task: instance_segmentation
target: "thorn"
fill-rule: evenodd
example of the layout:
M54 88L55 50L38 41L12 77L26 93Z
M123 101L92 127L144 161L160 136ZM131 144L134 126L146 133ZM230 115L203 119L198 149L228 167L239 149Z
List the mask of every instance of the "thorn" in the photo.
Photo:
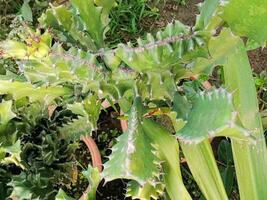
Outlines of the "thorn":
M153 180L148 180L148 183L154 187L156 187L156 182Z
M251 136L251 132L247 131L244 131L244 135L247 137Z
M219 99L219 90L217 89L215 89L214 93L216 98Z
M233 111L231 114L231 117L232 121L235 121L237 117L238 113L237 111Z
M230 128L234 128L235 126L235 122L233 121L229 121L228 124L229 129Z
M232 101L232 97L233 97L231 93L227 93L227 98L230 104Z
M103 93L103 92L100 88L98 91L101 96Z
M216 134L217 133L213 130L209 130L208 133L208 134L210 137L214 137Z
M211 98L212 94L213 93L209 92L207 94L208 99L211 100L212 100L212 96Z

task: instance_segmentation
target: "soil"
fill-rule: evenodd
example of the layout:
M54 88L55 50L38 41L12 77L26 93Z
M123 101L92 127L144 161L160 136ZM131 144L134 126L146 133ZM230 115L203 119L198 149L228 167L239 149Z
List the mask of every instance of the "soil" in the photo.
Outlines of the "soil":
M199 13L197 6L198 3L203 2L203 0L192 0L188 1L186 5L180 5L176 2L172 0L171 0L164 2L156 6L158 7L160 16L156 18L147 18L143 19L140 23L142 28L147 32L154 32L158 30L163 29L169 23L173 22L174 20L178 20L185 24L189 26L193 26L195 23L196 18L196 14L200 14Z
M93 138L95 139L101 153L103 162L107 161L106 155L107 156L111 154L111 152L110 148L114 145L113 143L118 136L122 133L121 129L120 122L117 118L120 114L113 109L111 108L106 111L107 112L103 111L101 114L99 120L98 126L98 130L94 135L93 133ZM127 181L119 180L119 179L107 183L105 184L103 180L98 187L96 200L119 200L128 199L124 197ZM99 137L102 136L106 134L107 134L107 137L103 138Z
M92 136L96 143L98 147L101 154L103 163L107 161L107 156L111 154L110 148L114 145L115 138L117 138L121 133L120 121L116 118L120 115L114 109L110 108L105 111L101 112L98 122L98 130L92 134ZM73 168L70 174L72 182L64 184L64 190L71 196L77 199L81 196L86 189L88 185L88 181L82 176L78 175L89 166L87 165L92 164L91 156L88 149L84 142L81 141L78 148L75 153L75 160L76 160L73 164ZM127 181L120 180L116 180L104 184L104 181L101 182L98 188L97 192L97 196L96 200L104 200L102 199L116 200L125 199L124 196Z
M199 12L197 5L199 3L204 1L202 0L190 0L188 1L187 1L185 6L179 5L177 2L173 1L168 1L164 4L162 6L160 9L160 19L156 22L155 22L158 26L159 27L163 28L164 27L169 23L175 20L176 19L189 26L193 26L195 24L196 16Z
M252 67L256 73L261 73L259 72L266 71L267 69L267 48L261 49L262 48L257 48L259 49L249 51L248 54L250 62L250 63Z

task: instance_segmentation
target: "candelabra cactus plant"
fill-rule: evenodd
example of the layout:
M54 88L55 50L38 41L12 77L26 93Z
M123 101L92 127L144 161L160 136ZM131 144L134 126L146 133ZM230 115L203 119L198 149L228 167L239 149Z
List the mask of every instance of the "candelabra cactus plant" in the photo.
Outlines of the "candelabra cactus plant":
M148 33L145 39L137 39L137 44L119 44L117 48L111 49L105 45L105 34L108 28L109 10L115 5L115 1L105 0L71 0L69 5L51 7L40 19L41 26L50 30L43 33L28 29L28 33L22 37L22 41L2 41L0 51L2 57L16 59L20 71L16 74L8 73L0 78L0 94L4 94L0 108L1 123L0 130L0 158L3 163L12 162L24 168L20 161L19 150L20 142L18 138L9 138L8 133L17 134L9 126L17 124L16 115L12 110L12 106L25 103L22 99L40 103L42 111L54 104L63 105L79 117L57 129L62 136L70 140L76 140L96 129L96 125L101 109L101 103L106 100L113 104L117 103L124 114L124 119L128 120L128 128L118 139L107 162L103 166L105 170L100 174L89 167L87 175L92 189L87 195L87 199L93 199L100 179L109 181L120 178L129 179L126 195L137 199L156 199L165 193L171 199L192 199L183 184L179 161L179 145L180 145L192 174L206 199L228 199L214 156L209 139L219 136L229 137L231 141L241 199L265 199L267 192L264 188L267 182L267 151L257 105L257 99L244 43L239 36L245 36L261 45L266 43L267 35L262 19L267 19L267 7L263 1L233 0L228 1L206 0L200 7L200 14L194 27L189 27L178 21L173 22L154 36ZM224 84L219 88L206 89L200 86L197 90L187 90L181 83L194 75L205 73L210 74L217 65L223 66ZM155 114L169 116L176 132L175 136L150 118ZM67 199L66 195L61 189L56 199ZM242 9L243 18L235 15ZM21 131L17 125L17 132ZM14 196L19 195L13 191Z

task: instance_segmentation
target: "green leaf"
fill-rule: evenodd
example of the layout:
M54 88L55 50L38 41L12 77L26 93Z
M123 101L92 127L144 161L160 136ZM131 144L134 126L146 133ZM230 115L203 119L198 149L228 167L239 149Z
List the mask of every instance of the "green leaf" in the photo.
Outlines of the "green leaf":
M6 40L1 42L0 45L0 50L4 52L1 55L2 57L7 58L13 58L21 60L39 60L44 57L48 55L50 52L50 48L52 39L50 34L47 32L41 35L39 31L33 32L34 31L29 31L30 33L28 34L34 35L34 37L26 36L28 37L22 39L26 40L24 42L20 42L13 40Z
M21 8L21 12L22 16L24 19L24 20L32 22L33 20L32 11L30 6L29 5L29 1L31 0L24 0L24 2Z
M211 146L207 138L206 140L198 144L186 144L183 142L180 143L184 155L185 155L187 163L193 176L195 180L199 186L206 199L227 199L227 198L223 183L218 170ZM188 115L191 107L188 102L186 98L181 98L184 97L179 94L179 98L175 98L173 104L173 111L169 115L173 123L176 132L180 132L187 123L183 120L188 120ZM186 107L185 112L181 112L182 108L180 107Z
M0 94L11 94L15 100L16 100L20 99L24 97L28 97L31 102L37 101L42 102L48 105L49 104L56 98L61 97L68 95L71 95L71 91L69 88L59 87L35 87L29 83L25 82L21 82L15 81L13 82L0 80Z
M144 119L142 126L144 130L146 135L150 138L155 147L158 152L160 160L162 163L163 177L164 183L166 187L167 192L171 199L176 200L187 200L191 199L191 198L185 187L183 183L181 174L180 170L179 153L179 146L177 141L175 137L168 132L165 128L160 125L149 119Z
M139 72L152 71L162 71L170 68L174 65L179 63L179 61L182 62L182 58L186 60L189 60L197 56L206 56L205 51L205 45L203 38L197 35L190 35L190 29L177 20L173 23L168 24L166 28L162 31L157 32L156 37L152 36L151 34L147 34L146 39L137 39L138 46L134 47L130 42L126 45L120 44L116 52L116 56L117 56L130 67L135 70Z
M144 185L147 181L153 179L159 172L159 166L158 159L153 153L155 149L152 146L151 142L144 132L141 125L140 116L140 111L135 103L132 107L130 113L128 125L128 130L124 133L118 138L118 143L114 145L112 149L113 151L108 161L104 165L103 177L108 181L120 178L124 178L133 180L137 181L140 185Z
M93 0L88 0L84 1L76 0L71 0L71 8L61 5L57 7L52 6L52 8L47 10L47 12L41 16L40 21L43 27L47 28L52 27L55 31L61 41L65 42L68 45L77 46L85 50L91 50L96 51L104 46L105 33L108 29L108 25L109 21L108 15L111 8L114 4L114 1L102 1L104 0L96 1L96 6Z
M25 168L21 162L21 156L20 158L21 150L21 145L20 140L17 140L13 145L5 146L1 146L1 143L0 146L0 151L4 151L4 152L9 154L9 156L2 159L1 163L5 164L7 165L12 163L22 168L22 169L26 169Z
M25 181L26 179L26 174L22 173L21 175L13 177L12 181L10 183L11 186L13 186L13 190L11 196L12 197L18 197L23 200L35 199L37 198L33 198L33 194L30 187L25 184L26 180L25 182L22 181L24 177Z
M189 112L190 112L191 106L189 102L188 101L185 96L183 96L177 92L176 92L173 99L173 109L177 114L177 116L175 117L180 118L184 120L187 120Z
M96 47L89 34L83 31L83 27L81 23L80 17L64 6L62 4L61 6L55 7L52 6L52 8L47 10L40 18L39 20L41 24L44 28L47 28L52 27L55 32L60 40L67 43L68 44L72 44L72 46L77 46L84 49L96 50Z
M60 137L65 139L69 141L75 141L80 140L81 136L90 135L92 131L92 123L90 123L86 117L80 117L77 119L75 119L67 124L65 124L61 127L58 127L58 130L60 134Z
M116 0L94 0L94 3L98 6L102 7L103 9L103 11L107 16L112 7L116 6L117 5Z
M87 121L91 123L92 127L92 130L96 130L97 128L97 122L100 114L101 108L101 100L96 96L98 95L90 95L85 99L84 99L82 103L69 104L68 107L68 109L72 111L74 113L86 118Z
M73 121L63 125L63 126L58 128L62 138L66 138L65 139L74 141L79 140L81 136L90 135L93 131L97 129L97 122L100 114L101 108L101 102L97 96L91 94L81 103L75 102L77 103L67 105L67 108L73 112L75 114L79 115L78 119L73 119Z
M219 0L205 0L204 2L199 4L200 15L197 16L197 19L195 27L196 30L202 30L206 28L212 23L213 19L214 17L215 19L215 14L217 10L219 4Z
M81 19L84 23L83 25L85 30L89 32L93 40L99 48L104 46L104 35L105 25L101 19L102 8L100 7L96 7L93 0L82 1L78 0L71 0L72 5L76 8L79 14Z
M150 200L151 198L156 200L157 199L163 194L164 190L164 184L161 182L159 182L154 186L148 182L143 186L139 185L138 182L134 181L131 181L127 184L126 197L130 197L133 199Z
M70 197L69 197L61 188L55 198L55 200L74 200L74 198Z
M7 124L9 121L15 117L16 117L16 114L12 112L12 101L5 101L1 103L0 104L0 127Z
M201 190L207 200L219 199L224 200L228 200L228 199L223 183L222 179L220 175L214 155L212 149L211 145L208 139L207 139L196 145L186 144L182 142L181 143L182 150L185 156L187 163L194 178Z
M189 113L188 120L184 128L177 132L176 136L182 141L188 143L198 143L208 138L226 134L225 136L229 136L245 140L247 136L251 135L249 132L243 129L237 125L237 113L234 108L232 100L232 94L221 88L222 89L215 89L211 91L207 91L198 93L193 101L192 109Z
M267 173L265 169L267 168L267 152L264 134L263 131L262 124L259 112L257 96L251 68L247 54L247 52L242 40L238 37L234 36L228 31L225 34L225 39L229 41L235 41L236 46L231 50L227 56L227 60L223 64L224 68L223 68L225 84L229 91L235 91L233 95L234 104L239 114L239 120L246 129L251 130L251 134L255 137L255 144L245 141L244 140L241 144L239 140L233 139L231 141L234 158L235 166L239 188L240 198L245 200L256 199L263 199L267 196L267 192L264 187L267 183ZM260 2L264 3L264 1L251 1L246 5L240 4L240 7L249 6L253 7ZM255 12L261 14L262 9L266 8L263 3L260 10ZM255 16L255 22L260 19ZM247 10L247 11L250 16L250 10ZM264 31L265 26L261 27Z
M88 193L86 195L85 199L90 200L95 200L96 198L96 194L97 188L101 180L101 176L99 171L98 168L94 168L90 165L89 164L87 170L83 171L82 174L86 177L89 182L90 189Z
M267 166L266 151L266 146L264 137L258 112L258 102L253 79L246 50L244 46L243 42L240 38L233 35L230 29L223 29L219 36L213 38L210 42L209 46L211 57L210 59L199 59L193 71L197 73L204 71L210 72L215 66L219 65L224 66L224 77L226 86L229 91L234 92L234 104L239 114L239 119L244 127L249 130L252 130L253 138L254 136L257 146L250 142L240 142L240 140L232 139L232 145L235 164L240 190L241 198L246 199L262 199L265 195L263 186L266 185L267 175L264 170ZM245 5L249 6L250 4Z
M13 187L13 190L10 196L11 197L16 197L20 199L21 200L34 200L47 199L51 199L51 197L55 196L55 189L53 188L53 184L47 180L52 177L47 177L50 175L46 175L46 177L42 177L40 174L36 174L33 172L29 173L28 171L23 171L18 175L14 175L12 176L12 180L8 185ZM48 168L45 170L49 172Z
M229 35L233 35L229 29L223 29L220 35L216 37L212 37L209 41L208 46L210 53L211 54L209 59L203 58L198 58L192 68L193 73L197 74L202 73L204 73L211 74L214 67L223 65L227 60L227 56L233 53L233 50L236 46L238 42L234 37L229 37Z
M263 45L267 40L267 30L266 26L267 12L267 0L231 0L229 1L223 1L225 5L224 4L223 10L221 16L228 24L234 33L240 36L244 36L257 42Z
M247 51L256 49L261 47L262 45L252 39L248 39L248 41L246 43L246 49Z

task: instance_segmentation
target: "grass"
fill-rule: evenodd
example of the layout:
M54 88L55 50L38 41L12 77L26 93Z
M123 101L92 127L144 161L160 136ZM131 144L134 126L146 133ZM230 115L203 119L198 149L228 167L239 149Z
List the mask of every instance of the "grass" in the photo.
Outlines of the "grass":
M10 30L10 24L11 24L13 19L15 18L18 13L23 2L22 0L15 1L13 0L0 0L0 8L1 6L0 13L0 40L4 39L7 35Z
M147 0L119 0L117 5L111 12L110 29L107 34L107 40L111 46L117 44L121 42L126 42L131 41L136 37L144 35L145 32L150 31L151 23L146 23L156 20L159 16L158 10L156 6L160 1L147 2Z

